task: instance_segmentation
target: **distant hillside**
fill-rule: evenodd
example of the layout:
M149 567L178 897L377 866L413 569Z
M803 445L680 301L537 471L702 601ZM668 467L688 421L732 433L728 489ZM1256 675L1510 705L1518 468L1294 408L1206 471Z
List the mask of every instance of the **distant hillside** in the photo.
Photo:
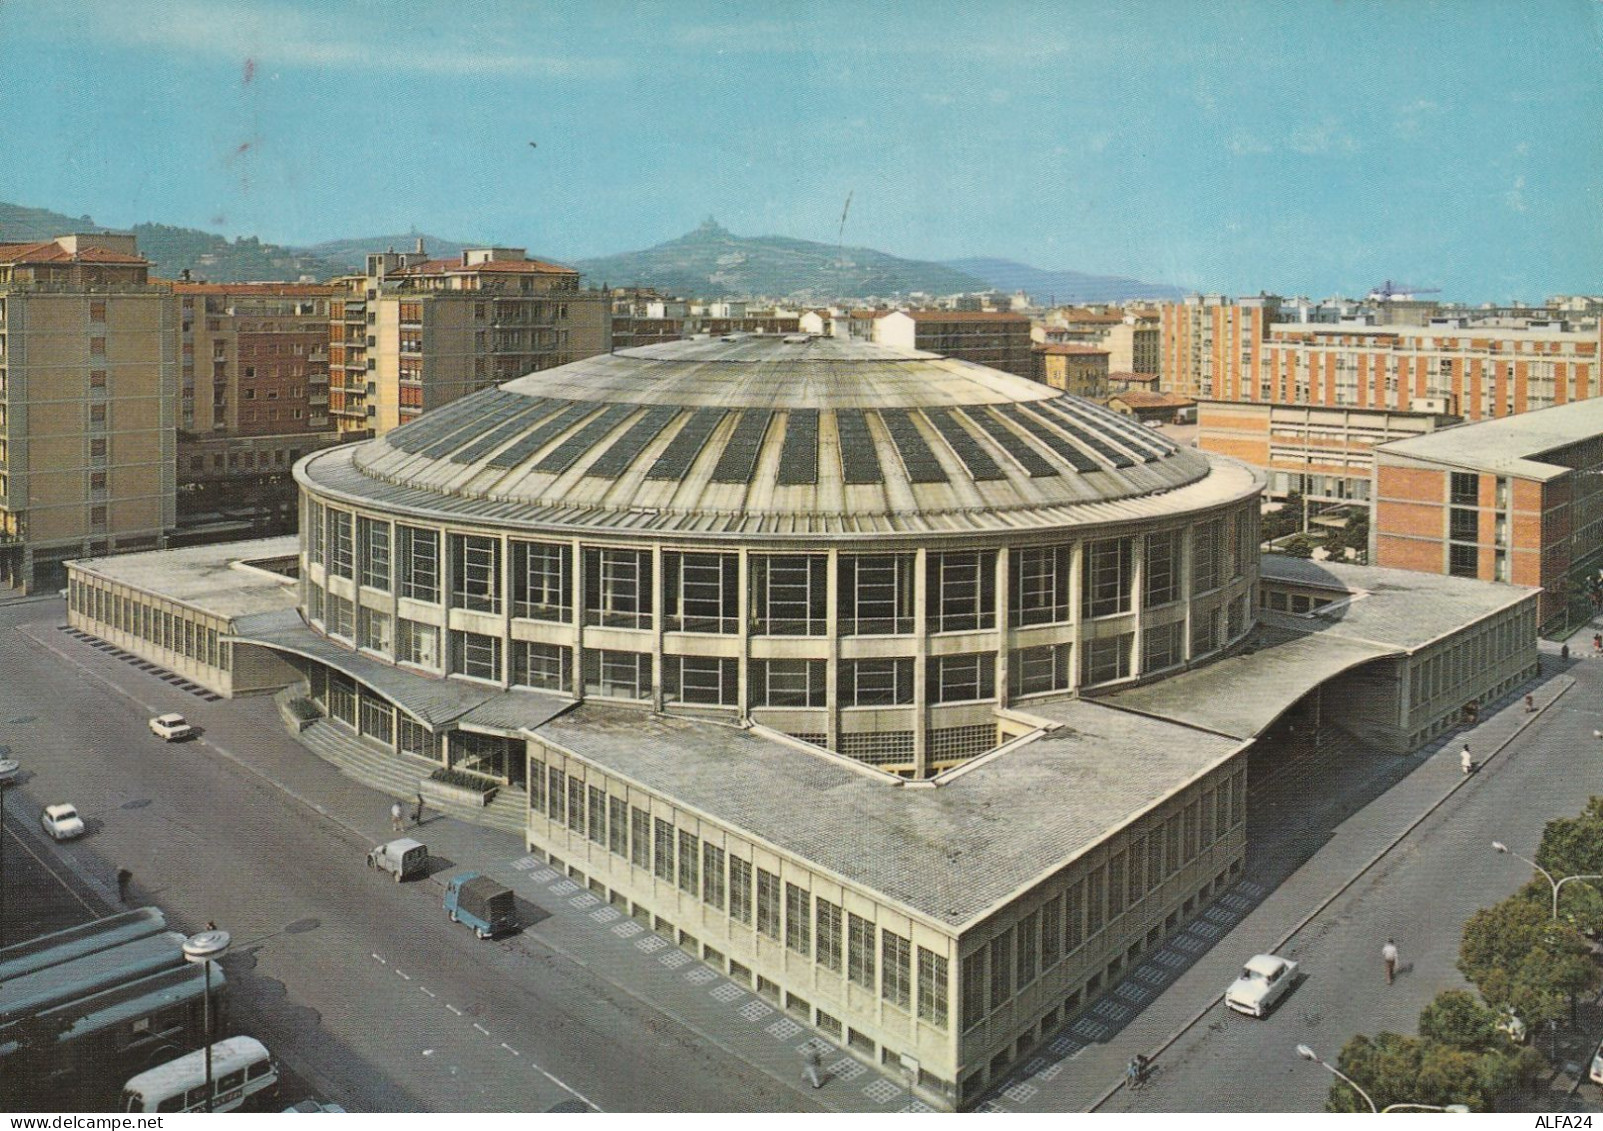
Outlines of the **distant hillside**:
M297 250L336 265L346 271L359 271L365 268L365 256L370 253L393 249L400 252L409 252L414 250L419 239L424 241L425 250L433 258L458 258L464 248L489 246L482 242L464 243L416 232L401 235L387 235L329 241Z
M1128 278L1092 275L1067 270L1049 271L1005 259L989 258L967 258L947 261L946 266L984 280L988 286L1007 293L1023 290L1038 304L1056 303L1117 302L1132 299L1172 300L1182 298L1185 292L1180 288L1165 284L1156 284Z
M645 250L579 261L574 264L592 285L649 286L667 293L704 298L763 295L795 298L805 301L840 297L887 296L920 291L938 295L982 290L987 286L974 276L938 263L902 259L867 248L836 246L776 236L744 237L734 235L710 219L689 234Z
M73 218L50 210L0 202L0 243L20 243L52 239L60 235L104 230L88 216Z

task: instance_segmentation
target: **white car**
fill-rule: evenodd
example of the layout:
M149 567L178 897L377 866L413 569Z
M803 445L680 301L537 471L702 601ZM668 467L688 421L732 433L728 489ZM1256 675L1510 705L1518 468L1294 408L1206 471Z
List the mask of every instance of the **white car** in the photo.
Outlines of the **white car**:
M150 719L148 725L153 734L167 741L173 741L188 737L193 734L193 728L181 714L169 713Z
M1289 989L1294 982L1298 964L1274 955L1256 955L1245 964L1242 973L1226 992L1224 1000L1229 1008L1254 1017L1263 1017L1269 1010Z
M85 830L84 822L73 805L64 803L47 806L42 812L41 823L44 831L57 841L75 838L84 834Z

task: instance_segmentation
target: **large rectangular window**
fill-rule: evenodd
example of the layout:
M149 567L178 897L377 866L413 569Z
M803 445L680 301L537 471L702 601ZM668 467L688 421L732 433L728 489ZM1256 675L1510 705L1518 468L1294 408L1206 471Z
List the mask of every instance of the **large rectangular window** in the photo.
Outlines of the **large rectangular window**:
M688 656L665 656L663 663L665 697L672 702L717 706L738 706L738 660L731 658Z
M437 670L442 666L439 647L440 629L436 626L401 618L396 622L395 651L397 661Z
M1224 519L1215 519L1199 524L1194 528L1192 542L1192 592L1197 595L1216 588L1223 582L1225 545Z
M710 906L721 911L725 908L726 898L725 873L725 854L723 849L704 841L702 850L703 856L703 901Z
M991 940L989 946L990 993L990 1010L999 1009L1011 999L1013 988L1014 930L1010 927Z
M1085 548L1085 577L1083 585L1083 616L1094 618L1130 612L1133 575L1133 538L1117 538L1088 542Z
M512 616L520 618L560 622L571 619L571 555L569 546L555 543L526 542L514 540L510 543L512 558Z
M920 1020L944 1029L948 1023L949 1008L948 973L948 961L945 956L936 954L920 946L918 950L918 1015Z
M586 623L611 627L638 629L651 629L653 597L651 553L647 551L605 548L585 548L585 605Z
M347 578L353 577L354 562L353 517L350 512L330 508L327 512L328 524L328 555L327 570L331 575Z
M635 700L642 700L651 697L651 654L602 650L585 650L583 662L585 692L589 695Z
M758 635L823 635L827 625L827 557L823 555L752 555L750 559L752 631Z
M843 706L887 706L913 703L913 661L910 657L846 661L841 664L839 693Z
M591 785L588 788L588 834L591 841L597 844L607 844L607 796L601 788Z
M692 895L699 894L700 885L699 868L699 838L687 831L680 830L678 836L678 882L681 890Z
M1013 627L1067 622L1071 618L1071 588L1073 546L1058 546L1025 548L1011 551L1010 570L1010 607Z
M1054 897L1041 907L1041 966L1043 970L1050 970L1062 958L1063 936L1062 924L1063 912L1063 898L1059 895Z
M927 663L927 694L930 703L970 702L995 698L995 652L981 652L947 656L930 657Z
M391 586L390 576L391 568L390 524L363 517L358 520L358 548L361 565L361 585L388 592Z
M752 922L752 866L750 862L732 855L729 859L729 913L732 920L749 926Z
M822 707L827 705L826 660L751 660L750 665L750 687L751 705L755 707Z
M785 887L785 932L787 948L802 955L809 955L811 951L811 895L805 888L786 882Z
M848 912L848 978L853 983L871 990L875 987L875 926L873 922Z
M610 852L624 858L628 858L628 846L630 826L629 821L629 807L625 799L615 797L608 797L609 816L608 825L608 847Z
M962 1026L965 1031L974 1027L987 1015L986 992L987 981L986 962L987 948L981 948L963 957L961 965L961 984Z
M675 858L675 829L671 822L658 818L654 818L654 873L656 877L672 884L676 879Z
M1183 661L1184 623L1178 621L1168 624L1149 627L1142 631L1142 672L1151 672L1174 666Z
M928 554L927 560L927 600L929 608L929 630L935 633L992 629L996 625L995 554L987 550Z
M320 564L325 563L326 524L325 508L319 503L308 501L305 513L305 521L308 534L307 541L307 555L309 563Z
M493 537L452 534L450 538L452 580L451 593L451 607L495 613L501 612L501 589L500 540Z
M842 909L837 905L820 898L815 901L817 962L826 969L838 973L842 970Z
M1126 678L1131 674L1131 647L1134 637L1132 632L1088 642L1084 645L1085 669L1083 685L1090 686Z
M483 634L461 631L451 631L449 635L450 643L450 672L482 680L499 681L501 677L501 638Z
M399 574L399 596L436 604L440 601L440 565L439 532L402 525L396 528Z
M669 552L664 555L664 594L666 626L670 631L734 634L739 628L739 596L738 557L734 554Z
M1066 643L1013 650L1010 656L1009 671L1010 694L1016 697L1065 690L1071 687L1072 645Z
M781 936L781 893L779 877L758 866L756 870L756 924L758 932L777 941Z
M514 685L565 693L570 693L572 688L571 669L572 650L560 645L516 640L511 643L512 661L512 681Z
M1150 608L1172 603L1180 598L1181 538L1179 530L1147 535L1145 543L1144 584L1144 606Z
M911 941L882 928L881 935L881 998L889 1004L902 1009L911 1008Z
M388 614L361 606L358 611L358 643L360 647L389 654L392 646L391 619Z
M548 770L549 815L552 821L560 824L566 822L566 801L567 775L555 766L551 766Z
M630 858L632 865L649 870L651 862L651 836L650 815L646 810L632 805L630 811Z
M839 630L842 635L872 635L907 634L913 632L913 554L893 555L843 555L839 561Z

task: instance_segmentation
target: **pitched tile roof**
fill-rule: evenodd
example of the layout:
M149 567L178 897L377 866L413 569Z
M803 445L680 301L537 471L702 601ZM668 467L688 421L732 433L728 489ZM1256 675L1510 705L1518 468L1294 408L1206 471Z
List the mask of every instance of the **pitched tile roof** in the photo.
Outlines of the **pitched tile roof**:
M15 264L54 263L84 263L148 265L149 261L138 255L132 255L92 246L81 248L75 253L66 250L57 240L7 244L0 244L0 263Z

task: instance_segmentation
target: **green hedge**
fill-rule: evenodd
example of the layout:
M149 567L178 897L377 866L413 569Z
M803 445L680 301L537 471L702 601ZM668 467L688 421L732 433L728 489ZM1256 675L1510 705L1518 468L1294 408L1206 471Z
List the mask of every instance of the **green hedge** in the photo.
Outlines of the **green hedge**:
M499 784L493 779L476 773L454 768L441 768L431 772L430 779L445 785L465 788L481 792L490 792L497 789Z

